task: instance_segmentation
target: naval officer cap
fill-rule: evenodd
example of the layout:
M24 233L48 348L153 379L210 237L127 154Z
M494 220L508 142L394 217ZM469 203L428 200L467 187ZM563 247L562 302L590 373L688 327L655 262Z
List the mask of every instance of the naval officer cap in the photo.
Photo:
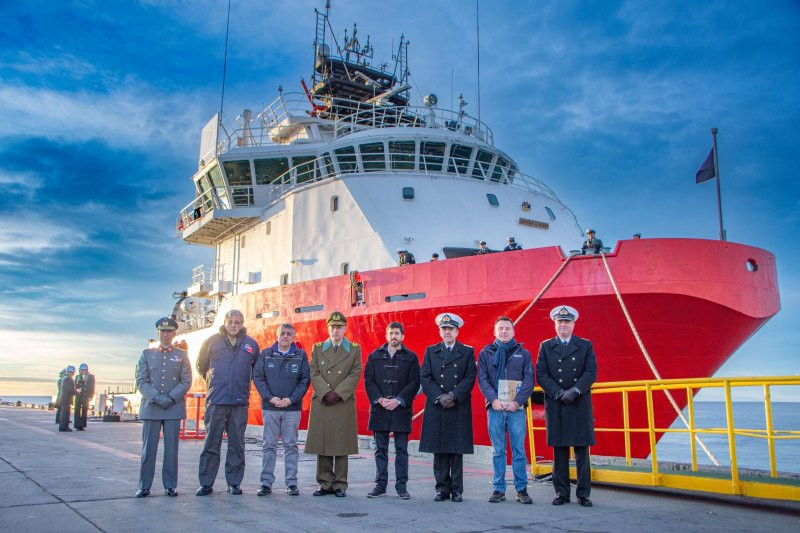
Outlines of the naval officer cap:
M555 321L560 320L577 321L579 314L577 310L569 306L562 305L556 307L551 310L550 314L550 318Z
M591 234L596 234L596 231L594 229L590 228L588 228L585 233L588 235Z
M165 317L160 319L156 323L156 329L160 331L175 331L178 327L178 323L173 319L169 317Z
M338 311L334 311L328 318L326 322L328 326L346 326L346 318L342 313Z
M464 322L462 318L457 315L453 313L440 313L435 319L437 326L441 328L443 327L460 328L463 326Z

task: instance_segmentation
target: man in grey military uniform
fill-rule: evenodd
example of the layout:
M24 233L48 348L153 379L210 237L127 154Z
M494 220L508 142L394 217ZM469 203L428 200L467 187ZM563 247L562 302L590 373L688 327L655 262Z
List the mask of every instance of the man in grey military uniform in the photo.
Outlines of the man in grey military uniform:
M162 481L167 496L177 497L178 450L180 421L186 418L185 395L190 388L192 379L191 364L186 351L171 346L179 324L171 318L166 317L155 322L160 343L157 348L144 350L137 365L136 374L136 385L142 396L139 417L143 424L142 436L143 442L137 498L149 496L154 476L155 466L160 432L164 433L164 448L162 474Z
M572 335L579 315L578 311L571 307L563 305L553 309L549 315L555 323L556 336L541 343L535 371L536 377L545 394L545 410L547 445L553 447L554 454L553 473L553 484L556 494L553 505L562 505L570 502L569 463L569 449L573 447L576 460L577 480L576 495L581 506L590 507L591 473L589 459L589 446L594 444L594 433L591 397L591 387L597 377L597 364L591 341Z

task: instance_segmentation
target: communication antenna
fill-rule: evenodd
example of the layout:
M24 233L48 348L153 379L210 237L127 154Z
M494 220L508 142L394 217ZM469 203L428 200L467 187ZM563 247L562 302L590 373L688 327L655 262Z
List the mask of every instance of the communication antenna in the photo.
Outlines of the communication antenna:
M231 1L229 0L228 1L226 31L224 58L222 83L220 109L217 121L215 147L215 151L218 150L219 144L219 126L222 121L222 117L224 102L224 95L226 78L228 45Z
M477 46L477 98L478 118L479 123L481 119L480 83L480 36L479 13L479 0L476 0L476 24Z

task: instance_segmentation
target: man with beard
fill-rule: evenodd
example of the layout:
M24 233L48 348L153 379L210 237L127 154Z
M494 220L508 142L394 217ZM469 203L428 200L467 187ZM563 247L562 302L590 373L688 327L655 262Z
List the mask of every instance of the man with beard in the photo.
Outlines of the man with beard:
M195 493L200 497L213 493L213 485L219 469L221 444L223 432L227 433L227 452L225 466L225 476L229 493L235 495L243 494L240 486L245 470L244 439L247 423L252 371L260 352L258 344L253 338L248 336L244 324L244 316L240 310L230 310L225 315L224 324L219 331L204 342L199 352L196 365L199 373L205 378L207 390L205 417L206 437L199 463L199 476L200 486Z
M593 416L591 398L591 387L597 377L597 364L591 341L572 335L579 315L574 308L563 305L553 309L549 315L555 324L556 336L541 343L536 366L536 378L545 393L545 409L547 445L554 448L553 484L557 497L551 502L554 506L570 502L569 464L570 446L574 449L577 474L576 495L581 506L590 507L591 473L589 459L589 446L594 444Z
M87 425L87 413L90 400L93 398L95 390L95 377L88 372L88 365L82 362L79 367L79 373L75 380L74 426L77 431L84 431Z
M375 453L376 469L376 486L366 496L373 498L385 495L388 483L388 453L390 432L394 433L396 491L401 500L410 498L407 488L408 474L408 436L411 431L413 401L419 389L420 377L420 368L417 355L402 344L404 337L404 328L400 322L391 322L386 329L387 342L369 355L364 372L364 382L365 390L370 402L369 429L373 431L376 447Z
M474 349L457 341L458 332L465 322L455 313L442 313L435 318L443 342L427 347L421 369L421 383L426 401L419 451L434 454L434 474L436 481L435 502L450 499L454 502L463 502L463 454L473 454L473 444L471 393L476 377L476 367Z

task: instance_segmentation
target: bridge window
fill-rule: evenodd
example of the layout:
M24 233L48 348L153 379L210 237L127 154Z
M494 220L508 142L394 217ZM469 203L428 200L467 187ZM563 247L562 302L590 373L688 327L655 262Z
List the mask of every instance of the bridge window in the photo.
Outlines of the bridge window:
M215 165L209 172L208 176L210 177L212 185L214 186L219 203L219 207L225 209L231 208L227 194L226 185L219 166Z
M420 150L421 156L421 169L425 172L441 172L443 165L445 147L445 143L433 142L421 142L421 146Z
M413 200L415 196L415 191L413 187L403 187L402 191L403 199L408 200Z
M486 196L488 201L490 205L495 207L499 206L499 202L495 194L489 193L487 193Z
M496 182L502 182L504 174L508 166L508 161L501 157L497 157L497 163L493 170L490 180Z
M229 183L231 187L231 192L234 205L239 206L246 206L253 205L253 192L249 159L245 161L227 161L223 162L223 167Z
M555 214L553 212L550 207L545 206L545 209L547 213L551 220L555 220L556 218Z
M365 172L378 171L385 170L385 163L384 146L382 142L376 143L361 144L360 147L362 163Z
M472 177L479 179L486 179L489 175L489 171L491 162L494 157L493 153L479 149L476 160L472 173Z
M448 166L448 172L453 173L457 172L460 174L465 174L469 165L469 161L473 150L472 147L454 144L450 149L450 156Z
M296 156L292 158L292 162L296 169L296 184L313 181L314 177L314 171L315 165L314 160L317 159L313 156Z
M324 170L328 177L332 177L335 175L335 171L330 153L326 152L322 154L322 160L323 164L318 166L317 173L317 177L321 179L321 170L324 165Z
M391 163L391 168L394 170L414 170L415 154L415 141L391 141L389 144L389 151Z
M335 195L330 198L330 208L331 212L333 212L338 211L339 207L339 197Z
M271 159L257 159L254 161L256 180L256 185L263 185L273 183L277 177L286 172L289 168L288 158L273 158Z
M357 171L357 162L355 154L355 150L352 145L334 150L339 167L341 173L353 173Z

